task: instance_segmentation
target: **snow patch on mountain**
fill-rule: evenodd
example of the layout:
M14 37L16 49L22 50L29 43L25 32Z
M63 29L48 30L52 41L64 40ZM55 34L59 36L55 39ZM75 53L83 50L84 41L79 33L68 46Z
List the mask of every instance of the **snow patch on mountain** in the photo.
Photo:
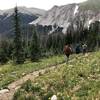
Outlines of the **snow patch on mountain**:
M90 20L89 21L89 26L93 21L93 19L92 19Z
M74 11L74 16L78 11L79 6L77 4Z

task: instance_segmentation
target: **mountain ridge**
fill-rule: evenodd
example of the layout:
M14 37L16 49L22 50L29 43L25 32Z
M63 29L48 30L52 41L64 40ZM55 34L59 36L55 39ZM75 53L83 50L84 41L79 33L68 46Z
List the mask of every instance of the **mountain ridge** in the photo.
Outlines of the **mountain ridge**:
M38 13L36 14L40 13L41 15L45 13L46 10L41 9L37 8L31 8L33 7L29 8L24 6L19 6L18 9L20 13L25 13L29 12L33 14L34 14ZM14 13L14 8L9 8L11 9L1 10L0 9L0 14L3 13ZM23 12L26 11L28 12Z

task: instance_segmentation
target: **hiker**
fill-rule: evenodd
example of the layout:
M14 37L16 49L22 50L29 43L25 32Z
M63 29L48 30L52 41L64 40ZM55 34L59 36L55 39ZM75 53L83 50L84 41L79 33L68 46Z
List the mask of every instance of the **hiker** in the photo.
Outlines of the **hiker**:
M82 47L83 54L85 54L87 50L87 45L85 44L83 44Z
M76 54L82 53L81 52L81 48L80 44L77 44L75 50Z
M67 62L71 53L72 55L72 50L70 44L66 44L64 47L63 51L67 58Z

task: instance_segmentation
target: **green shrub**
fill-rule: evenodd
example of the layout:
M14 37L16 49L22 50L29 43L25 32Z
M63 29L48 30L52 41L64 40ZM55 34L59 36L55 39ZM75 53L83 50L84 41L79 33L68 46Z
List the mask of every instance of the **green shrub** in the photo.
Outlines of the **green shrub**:
M26 92L22 89L19 89L18 91L14 93L13 100L25 100L25 96Z
M27 92L33 91L32 90L33 86L31 80L27 80L21 87L23 89Z

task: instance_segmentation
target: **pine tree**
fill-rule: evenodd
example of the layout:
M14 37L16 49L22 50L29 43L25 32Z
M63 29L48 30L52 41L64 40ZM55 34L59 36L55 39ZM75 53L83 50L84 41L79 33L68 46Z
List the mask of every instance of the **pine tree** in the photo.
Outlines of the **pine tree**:
M1 48L0 51L0 63L3 64L7 62L8 60L8 58L4 50L4 48Z
M99 47L99 41L100 41L99 37L100 27L100 22L99 21L95 21L94 26L94 31L96 35L96 44L97 50Z
M16 64L20 64L24 63L25 59L23 45L22 40L22 36L20 28L20 27L19 23L20 25L19 20L18 12L17 5L14 10L14 29L15 33L14 42L14 48L13 55L13 59Z
M72 34L70 33L66 35L65 36L65 45L67 43L68 44L72 44L73 40L72 42L73 38L72 40Z
M5 41L0 41L0 63L3 64L4 64L8 61L9 53L8 51L10 50L8 49L9 45L8 42L4 40Z
M39 59L40 55L40 51L39 38L35 29L33 29L32 41L31 42L30 49L30 53L31 61L37 61Z
M95 46L97 50L99 46L100 37L99 39L100 26L100 22L96 21L96 22L91 24L89 28L89 32L88 39L89 45L92 45L93 49Z

